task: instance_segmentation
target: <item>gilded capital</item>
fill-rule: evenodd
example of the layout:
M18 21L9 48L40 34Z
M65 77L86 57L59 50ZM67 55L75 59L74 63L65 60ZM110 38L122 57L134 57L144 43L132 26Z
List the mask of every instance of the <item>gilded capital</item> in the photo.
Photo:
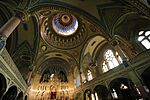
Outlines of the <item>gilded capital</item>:
M24 11L17 11L15 15L15 17L19 18L22 22L29 20L28 19L28 13Z
M112 40L111 43L112 47L113 46L119 45L119 41L117 40Z

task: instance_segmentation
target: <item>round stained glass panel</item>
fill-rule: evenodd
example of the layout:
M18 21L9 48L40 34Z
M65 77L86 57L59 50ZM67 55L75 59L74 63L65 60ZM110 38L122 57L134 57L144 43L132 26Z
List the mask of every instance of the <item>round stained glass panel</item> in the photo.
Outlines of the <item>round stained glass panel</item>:
M69 36L73 34L77 31L78 25L78 21L76 17L74 15L66 13L60 13L56 15L55 15L52 21L52 25L55 32L61 35L65 36Z

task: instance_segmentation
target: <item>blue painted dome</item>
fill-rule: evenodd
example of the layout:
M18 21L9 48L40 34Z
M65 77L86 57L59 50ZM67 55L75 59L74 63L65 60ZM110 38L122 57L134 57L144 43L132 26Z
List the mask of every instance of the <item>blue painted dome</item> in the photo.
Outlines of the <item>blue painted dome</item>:
M75 33L78 28L78 20L77 19L74 15L66 13L60 13L56 15L55 15L52 21L52 25L55 32L61 35L65 36L69 36Z

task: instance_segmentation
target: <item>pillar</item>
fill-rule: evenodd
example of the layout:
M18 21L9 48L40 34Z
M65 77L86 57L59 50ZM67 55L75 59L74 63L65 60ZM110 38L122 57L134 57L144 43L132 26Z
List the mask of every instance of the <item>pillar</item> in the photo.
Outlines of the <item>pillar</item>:
M127 62L127 58L125 54L121 48L120 49L119 42L116 40L115 40L111 42L111 44L115 50L115 52L116 50L121 58L122 58L124 66L127 67L129 66Z
M0 54L4 48L5 47L7 38L8 38L15 29L20 23L23 19L23 14L21 13L17 13L17 14L8 20L0 29Z
M28 74L27 84L29 85L31 82L33 73L36 67L37 66L31 66L32 68L33 69L29 71Z

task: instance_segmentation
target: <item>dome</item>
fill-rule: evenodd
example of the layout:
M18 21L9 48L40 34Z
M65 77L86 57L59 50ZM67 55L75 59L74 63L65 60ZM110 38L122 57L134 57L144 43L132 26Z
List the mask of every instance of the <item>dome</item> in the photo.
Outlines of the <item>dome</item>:
M53 18L52 22L52 26L55 32L61 35L65 36L69 36L75 33L78 28L78 22L77 18L73 15L68 13L60 13L56 14Z
M85 40L87 38L88 32L87 33L85 22L86 22L85 18L80 17L78 14L72 15L74 14L68 13L71 11L65 11L67 12L61 11L56 11L52 10L54 11L50 13L52 14L44 18L41 27L41 35L44 41L50 45L56 48L63 49L69 49L74 48L82 44Z

